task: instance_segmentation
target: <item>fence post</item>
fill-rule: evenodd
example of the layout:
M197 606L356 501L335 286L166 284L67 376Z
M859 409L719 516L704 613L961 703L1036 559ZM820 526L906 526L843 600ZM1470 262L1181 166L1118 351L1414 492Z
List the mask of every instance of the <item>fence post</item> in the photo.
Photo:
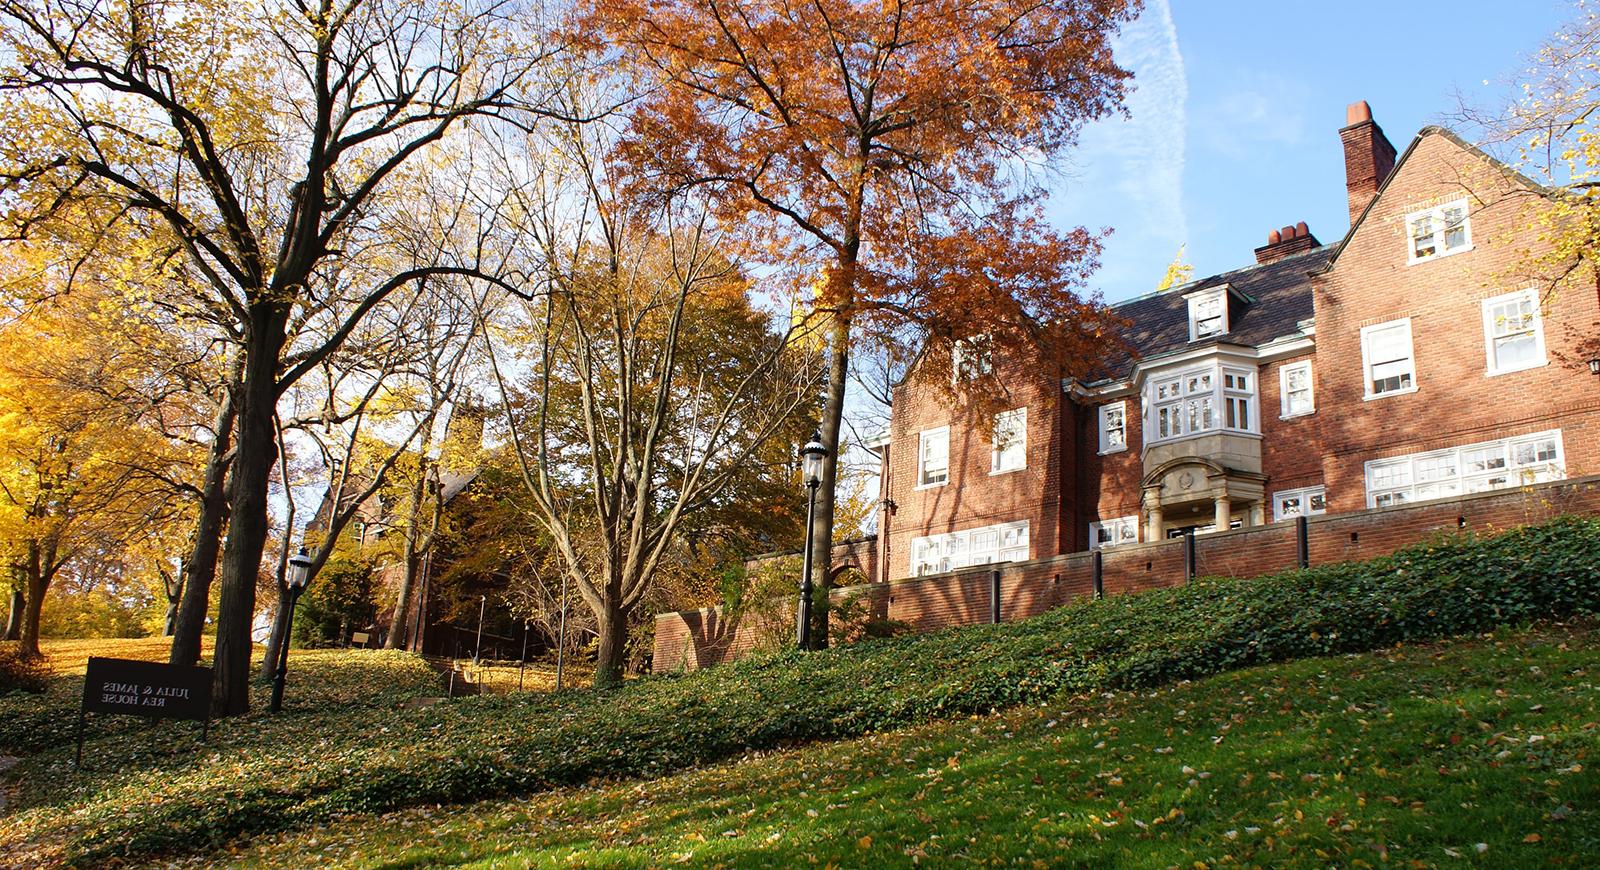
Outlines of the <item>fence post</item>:
M1300 569L1306 569L1310 567L1309 552L1308 517L1300 514L1296 519L1298 554L1298 564Z
M990 571L991 624L1000 624L1002 615L1001 606L1001 594L1000 571L996 569Z
M1104 599L1103 576L1103 553L1097 549L1092 552L1092 579L1093 595L1096 600Z
M1194 530L1190 529L1185 530L1184 539L1185 574L1186 582L1191 582L1195 579L1197 571L1197 557Z

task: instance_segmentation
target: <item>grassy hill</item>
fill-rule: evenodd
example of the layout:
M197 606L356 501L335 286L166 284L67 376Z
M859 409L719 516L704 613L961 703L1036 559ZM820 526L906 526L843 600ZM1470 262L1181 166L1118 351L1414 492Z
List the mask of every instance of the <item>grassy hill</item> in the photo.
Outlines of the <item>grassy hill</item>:
M860 644L811 655L784 653L678 678L641 679L619 690L471 698L421 709L402 708L408 698L439 692L422 663L406 655L358 651L298 663L292 709L277 718L260 713L218 724L207 746L184 724L147 728L137 719L97 732L88 747L89 771L70 772L70 737L76 694L70 675L45 699L0 699L0 748L21 747L19 807L0 828L0 861L100 863L119 857L180 856L232 848L240 838L312 828L340 817L548 793L594 781L647 779L798 743L851 738L1020 707L1075 705L1106 691L1136 712L1150 689L1252 666L1377 649L1600 611L1600 521L1569 519L1495 536L1441 538L1382 559L1238 581L1224 580L1069 607L1023 622ZM1251 782L1286 812L1311 813L1283 765L1302 751L1303 737L1243 741L1211 731L1262 778ZM1060 710L1056 734L1103 733L1075 756L1084 764L1111 764L1125 730L1117 710ZM1160 825L1130 801L1099 821L1160 829L1196 811L1186 808ZM970 797L967 789L924 792L913 804L924 813ZM1338 775L1348 759L1323 748L1310 785ZM631 802L653 801L657 783L639 784ZM747 789L726 789L729 799L761 800ZM1177 755L1176 742L1148 749L1153 756ZM1276 709L1263 704L1242 715L1247 721ZM1552 733L1528 745L1553 749ZM873 809L861 822L893 817ZM1102 794L1117 787L1108 768ZM1137 751L1115 756L1133 766ZM1189 716L1219 716L1203 706Z
M756 755L655 781L607 783L540 796L358 818L271 839L228 859L241 867L348 866L584 867L693 865L730 867L885 866L951 862L1060 867L1394 866L1593 867L1600 861L1600 667L1600 627L1589 623L1503 631L1462 640L1258 667L1152 691L1063 696L1005 713L888 732L844 742Z

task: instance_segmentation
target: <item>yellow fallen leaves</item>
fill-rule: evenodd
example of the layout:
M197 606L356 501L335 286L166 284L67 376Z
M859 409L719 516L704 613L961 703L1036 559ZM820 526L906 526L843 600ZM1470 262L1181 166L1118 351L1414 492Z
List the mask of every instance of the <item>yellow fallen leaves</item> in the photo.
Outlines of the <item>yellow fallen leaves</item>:
M859 849L865 850L871 848L873 842L872 838L869 834L868 836L864 836L859 839L856 844Z

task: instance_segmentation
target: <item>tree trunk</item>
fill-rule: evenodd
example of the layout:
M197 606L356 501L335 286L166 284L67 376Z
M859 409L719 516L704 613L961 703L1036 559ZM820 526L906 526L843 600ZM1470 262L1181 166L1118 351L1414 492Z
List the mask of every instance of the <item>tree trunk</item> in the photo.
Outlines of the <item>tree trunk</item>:
M836 313L829 335L830 362L826 398L821 423L822 444L829 446L830 452L823 462L822 478L816 498L816 507L811 526L812 546L812 575L813 591L811 645L813 649L823 649L829 645L829 609L832 573L831 556L839 449L850 345L850 323L845 315Z
M264 658L258 672L258 679L264 682L270 681L276 675L276 664L281 654L282 645L288 642L286 635L288 628L288 616L289 601L287 588L282 584L277 585L277 600L272 627L266 644Z
M232 495L229 516L229 527L222 555L214 667L213 714L221 717L248 713L252 642L251 631L261 560L268 532L268 489L277 458L274 418L277 395L277 366L284 339L288 309L286 304L269 301L252 305L251 326L237 412L237 447L232 465Z
M412 487L404 546L403 561L404 568L389 632L383 646L388 649L402 649L406 647L409 608L420 561L420 524L424 495L430 478L427 455L431 439L425 433L421 442L417 475Z
M27 569L25 597L19 639L19 651L22 656L32 658L40 657L39 634L42 603L50 578L42 570L35 543L30 542L30 564Z
M231 463L229 457L235 420L235 407L230 388L225 391L214 420L214 438L208 453L198 516L190 554L184 565L183 595L172 632L173 642L168 663L193 667L199 661L212 582L215 576L223 529L228 513L226 482Z
M613 688L621 685L624 677L628 623L627 614L611 599L606 602L598 620L598 646L594 684L595 688Z
M25 597L22 589L14 585L11 590L7 624L4 636L4 641L20 641L22 623L23 619L22 615L25 605Z
M177 618L179 598L169 598L166 613L164 618L163 633L163 637L172 637L174 633Z
M388 649L402 649L407 647L410 604L421 559L415 549L414 541L407 537L404 559L404 567L397 601L384 647Z

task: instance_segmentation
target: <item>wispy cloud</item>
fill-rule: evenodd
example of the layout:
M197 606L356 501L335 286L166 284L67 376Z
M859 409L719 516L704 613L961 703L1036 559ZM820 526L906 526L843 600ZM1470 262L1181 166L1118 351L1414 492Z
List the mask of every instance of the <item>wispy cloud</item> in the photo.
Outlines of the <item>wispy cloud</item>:
M1183 184L1186 151L1188 90L1184 64L1168 0L1151 0L1140 18L1125 29L1114 46L1120 63L1134 72L1134 90L1127 101L1130 117L1109 119L1087 127L1063 183L1057 186L1051 211L1063 223L1112 228L1114 233L1106 248L1097 284L1109 299L1125 298L1154 288L1170 258L1188 238L1188 222L1184 207Z

